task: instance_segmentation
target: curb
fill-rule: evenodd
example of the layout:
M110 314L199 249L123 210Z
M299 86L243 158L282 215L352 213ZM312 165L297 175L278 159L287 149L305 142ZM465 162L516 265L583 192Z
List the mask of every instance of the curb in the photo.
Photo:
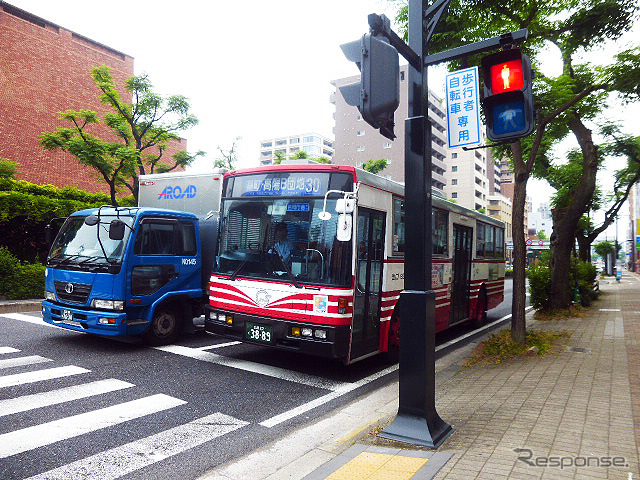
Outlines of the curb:
M28 300L10 300L0 301L0 314L6 313L25 312L29 312L40 311L42 306L42 299L32 299Z

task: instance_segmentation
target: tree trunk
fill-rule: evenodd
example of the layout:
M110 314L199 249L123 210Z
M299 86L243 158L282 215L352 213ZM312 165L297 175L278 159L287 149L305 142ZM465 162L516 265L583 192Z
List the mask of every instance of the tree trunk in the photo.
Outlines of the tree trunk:
M568 118L568 125L574 134L580 146L583 157L583 165L582 176L569 205L565 208L554 209L553 216L553 233L551 237L551 266L552 280L549 304L550 309L567 309L571 303L570 266L570 259L576 236L578 224L583 214L587 212L592 199L596 184L596 178L599 162L597 147L593 144L591 132L576 116Z
M581 261L586 262L591 262L591 242L589 237L587 237L580 233L576 237L578 245L578 257Z
M513 287L512 306L511 335L514 342L524 344L526 340L526 317L525 313L526 303L526 284L525 280L526 274L526 242L524 232L524 211L526 199L526 187L529 175L522 161L522 149L519 141L512 144L512 151L515 159L514 164L514 200L512 210L512 233L514 246L513 257Z
M551 288L549 302L549 309L561 309L568 308L572 302L570 279L571 251L573 247L575 235L575 229L571 229L568 221L566 221L566 209L561 209L555 208L552 213L554 226L550 242L551 250Z

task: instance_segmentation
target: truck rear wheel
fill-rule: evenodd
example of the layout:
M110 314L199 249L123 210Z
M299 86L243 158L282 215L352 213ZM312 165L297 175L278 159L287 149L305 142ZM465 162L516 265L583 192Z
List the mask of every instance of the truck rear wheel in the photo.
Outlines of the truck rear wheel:
M174 308L167 306L160 306L154 313L152 321L148 329L143 335L148 344L155 346L166 345L174 342L177 338L181 329L181 319Z

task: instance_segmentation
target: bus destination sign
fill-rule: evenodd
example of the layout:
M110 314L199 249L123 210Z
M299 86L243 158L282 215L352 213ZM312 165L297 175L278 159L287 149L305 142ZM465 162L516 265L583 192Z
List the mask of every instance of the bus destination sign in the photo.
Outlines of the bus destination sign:
M317 173L303 172L305 173L297 173L288 172L284 173L275 173L256 175L249 175L237 178L233 196L277 196L288 197L311 196L322 196L327 190L330 174L325 172Z

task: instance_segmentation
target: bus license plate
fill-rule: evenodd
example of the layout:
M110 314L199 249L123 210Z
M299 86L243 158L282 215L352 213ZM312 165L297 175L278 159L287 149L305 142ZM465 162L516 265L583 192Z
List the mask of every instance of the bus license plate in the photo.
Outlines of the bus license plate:
M270 326L255 324L248 322L246 324L246 338L249 340L265 343L273 343L273 328Z

